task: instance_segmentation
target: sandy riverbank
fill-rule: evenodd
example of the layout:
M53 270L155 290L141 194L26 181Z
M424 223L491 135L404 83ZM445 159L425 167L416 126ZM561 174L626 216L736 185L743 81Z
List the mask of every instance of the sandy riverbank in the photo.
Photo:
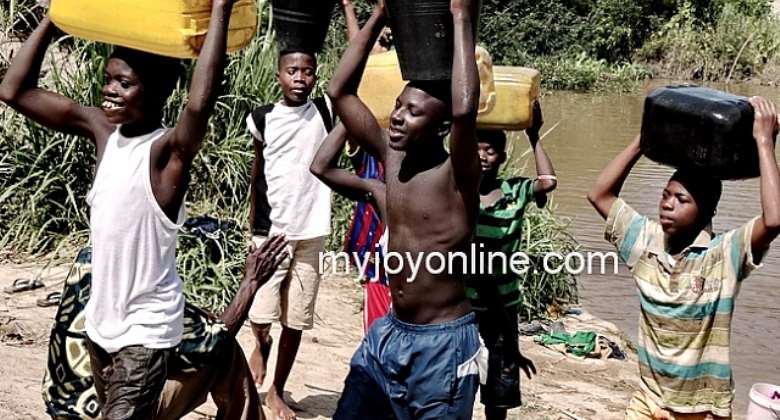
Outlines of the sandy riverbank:
M577 360L534 344L531 338L522 338L522 351L535 362L540 375L523 384L525 406L510 413L510 419L621 419L624 405L637 385L635 356L631 353L627 361ZM315 329L305 334L299 357L291 376L288 389L302 419L328 419L334 411L351 356L362 336L360 305L361 290L348 279L339 276L324 279L318 303ZM46 288L14 295L0 293L0 365L0 419L47 419L39 387L47 354L46 348L49 330L56 308L37 308L34 300L60 288L68 266L58 266L43 272L43 278ZM610 337L626 348L623 336L613 325L584 314L564 319L568 331L592 330ZM41 270L36 264L16 265L0 265L0 288L7 287L15 278L32 276ZM207 403L186 419L205 419L214 409ZM252 343L251 333L245 328L239 337L246 351ZM474 418L481 419L481 406L477 403Z

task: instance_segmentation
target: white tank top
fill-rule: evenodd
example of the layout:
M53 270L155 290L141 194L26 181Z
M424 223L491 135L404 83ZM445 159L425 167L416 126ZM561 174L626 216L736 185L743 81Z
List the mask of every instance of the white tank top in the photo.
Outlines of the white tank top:
M86 331L89 338L110 353L132 345L140 345L150 348L171 348L179 343L182 335L184 302L182 284L175 267L176 244L177 232L184 219L185 211L182 203L176 224L168 218L158 204L152 193L150 171L150 153L152 144L166 132L163 128L142 136L131 138L122 136L118 128L107 140L106 148L87 201L91 208L90 221L90 233L93 250L91 295L86 307Z

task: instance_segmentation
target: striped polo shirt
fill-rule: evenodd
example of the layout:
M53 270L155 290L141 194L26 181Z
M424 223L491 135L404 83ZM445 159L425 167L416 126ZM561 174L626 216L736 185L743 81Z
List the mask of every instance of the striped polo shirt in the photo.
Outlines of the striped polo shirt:
M534 201L534 179L520 177L501 181L502 197L493 204L489 206L480 205L480 211L476 228L475 239L476 244L483 244L484 248L477 249L485 254L487 259L488 252L503 252L509 254L519 250L521 243L521 233L525 208L528 203ZM510 271L468 277L466 281L466 290L467 296L472 302L473 309L484 311L489 307L488 303L481 299L478 290L483 287L498 287L498 296L503 303L505 307L513 307L521 304L521 297L519 289L519 280L516 274ZM494 268L499 269L500 263L496 260Z
M756 267L752 259L751 236L755 218L739 228L714 237L703 230L691 245L684 250L677 259L667 253L665 236L660 224L640 215L621 199L617 199L611 209L607 220L605 238L617 248L620 258L628 266L635 280L640 300L640 315L638 337L638 355L642 389L660 406L677 413L711 413L718 416L730 417L734 393L733 377L730 362L730 332L735 300L742 280Z

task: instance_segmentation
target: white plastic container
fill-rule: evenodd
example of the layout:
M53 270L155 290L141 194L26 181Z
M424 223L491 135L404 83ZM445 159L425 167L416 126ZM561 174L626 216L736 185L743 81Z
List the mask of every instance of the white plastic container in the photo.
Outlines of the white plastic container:
M780 396L780 386L763 383L753 384L749 394L750 400L747 416L747 420L780 420L780 397L773 399L775 393Z

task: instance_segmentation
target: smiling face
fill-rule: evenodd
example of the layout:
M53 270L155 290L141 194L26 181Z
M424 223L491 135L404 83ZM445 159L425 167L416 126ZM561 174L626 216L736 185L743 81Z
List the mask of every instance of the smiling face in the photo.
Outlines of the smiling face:
M279 60L279 68L277 74L277 78L282 90L285 104L289 106L299 106L306 103L317 81L316 70L316 60L314 56L308 53L296 52L283 54Z
M445 114L446 106L444 102L420 89L407 85L397 99L395 108L390 117L390 124L388 132L390 142L389 146L395 150L406 150L419 145L420 141L431 137L440 138L446 136L448 127L445 123Z
M659 204L659 215L660 223L665 233L672 236L682 233L686 233L692 230L700 227L698 221L700 213L699 205L692 194L679 181L672 179L668 183L662 194L662 197Z
M108 60L105 70L105 83L102 90L103 100L101 107L107 118L113 124L130 124L143 120L145 115L144 102L144 85L136 72L121 58L113 57Z

